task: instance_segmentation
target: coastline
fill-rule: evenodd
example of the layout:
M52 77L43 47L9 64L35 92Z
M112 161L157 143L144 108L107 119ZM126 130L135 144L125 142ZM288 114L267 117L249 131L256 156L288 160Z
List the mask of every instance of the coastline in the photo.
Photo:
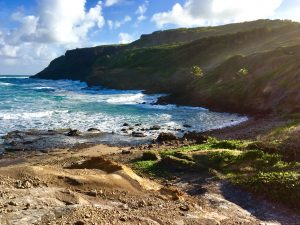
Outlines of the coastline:
M252 194L211 173L203 172L173 173L172 177L163 177L157 178L153 175L140 173L134 166L134 162L148 152L191 146L196 142L179 141L153 144L147 144L131 147L103 145L98 144L70 146L62 149L58 147L52 151L25 151L6 154L0 157L0 195L0 223L4 224L22 220L22 224L27 225L35 223L41 225L52 223L69 224L106 224L114 222L116 224L173 224L179 221L184 223L221 224L243 223L254 224L291 224L300 219L300 215L281 204L273 203L263 197ZM247 126L255 127L260 121L252 120L240 125L240 127ZM234 137L239 127L231 127L226 129ZM220 129L219 133L225 130Z

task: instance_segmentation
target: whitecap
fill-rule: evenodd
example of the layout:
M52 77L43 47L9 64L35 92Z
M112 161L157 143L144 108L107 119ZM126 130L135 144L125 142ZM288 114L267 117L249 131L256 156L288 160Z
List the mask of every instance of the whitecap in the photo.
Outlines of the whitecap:
M13 86L13 84L4 82L0 82L0 86Z
M117 95L108 99L107 102L107 103L114 104L135 104L142 103L144 100L144 94L140 93L136 94L123 94Z
M3 113L0 114L0 118L4 120L9 120L24 119L28 119L39 118L48 117L52 115L53 113L53 111L46 111L42 112L29 112L15 113L11 112Z
M25 79L29 78L29 76L0 76L0 79Z

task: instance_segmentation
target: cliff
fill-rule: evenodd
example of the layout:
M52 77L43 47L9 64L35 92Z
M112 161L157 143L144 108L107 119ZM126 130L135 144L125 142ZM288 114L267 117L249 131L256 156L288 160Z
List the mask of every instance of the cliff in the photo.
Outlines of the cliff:
M220 111L238 112L248 114L274 113L279 114L300 112L299 104L300 100L300 65L298 61L300 54L300 24L289 21L273 20L260 20L251 22L225 25L224 26L161 31L148 35L144 35L138 40L128 45L101 46L93 48L78 49L66 52L66 54L52 61L46 69L37 74L34 78L61 79L69 79L85 81L90 85L101 85L109 88L128 89L143 89L149 92L165 92L171 94L166 98L161 99L160 103L169 102L188 105L203 106ZM192 71L194 65L203 70L203 76L195 76Z

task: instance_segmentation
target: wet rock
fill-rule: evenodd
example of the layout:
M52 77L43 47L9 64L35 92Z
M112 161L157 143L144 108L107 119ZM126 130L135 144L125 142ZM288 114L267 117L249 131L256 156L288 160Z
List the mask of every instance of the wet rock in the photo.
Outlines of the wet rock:
M142 124L141 123L137 123L137 124L134 125L136 126L141 126Z
M101 130L97 128L90 128L86 131L91 132L101 132Z
M132 132L132 136L135 137L146 137L146 135L144 133L140 132Z
M161 126L157 125L153 125L155 126L150 127L150 130L160 130L161 128Z
M197 144L201 144L205 143L208 139L208 137L201 134L202 133L193 132L189 132L185 134L184 133L183 139L185 139L189 141L193 141L197 143Z
M188 124L184 124L183 127L187 128L191 128L192 126Z
M129 124L128 123L124 123L123 126L126 127L124 126L129 126Z
M168 141L173 141L179 139L172 133L160 133L157 139L155 140L160 143Z
M67 136L74 137L75 136L79 136L80 134L80 133L77 129L73 130L71 129L67 134Z
M24 146L18 145L17 146L13 146L5 148L5 151L9 151L14 152L24 151L25 150Z

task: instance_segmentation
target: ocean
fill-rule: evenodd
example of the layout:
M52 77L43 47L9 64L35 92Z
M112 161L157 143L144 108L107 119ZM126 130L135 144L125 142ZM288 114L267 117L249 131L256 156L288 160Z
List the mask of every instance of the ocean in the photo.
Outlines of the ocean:
M157 136L158 133L164 131L179 132L175 130L181 129L193 131L205 131L237 124L246 120L247 117L234 114L212 112L206 109L198 107L178 107L174 105L152 105L160 95L145 95L142 91L130 90L126 91L101 88L88 88L86 83L77 81L63 80L54 81L50 80L31 79L29 76L0 76L0 136L4 135L8 132L16 130L24 131L30 129L37 129L41 130L67 128L77 129L81 131L85 131L90 128L97 128L105 132L113 132L118 134L127 135L121 131L124 123L127 123L133 126L137 124L146 129L154 125L162 126L160 131L146 131L147 136ZM186 125L192 126L188 128L184 127Z

